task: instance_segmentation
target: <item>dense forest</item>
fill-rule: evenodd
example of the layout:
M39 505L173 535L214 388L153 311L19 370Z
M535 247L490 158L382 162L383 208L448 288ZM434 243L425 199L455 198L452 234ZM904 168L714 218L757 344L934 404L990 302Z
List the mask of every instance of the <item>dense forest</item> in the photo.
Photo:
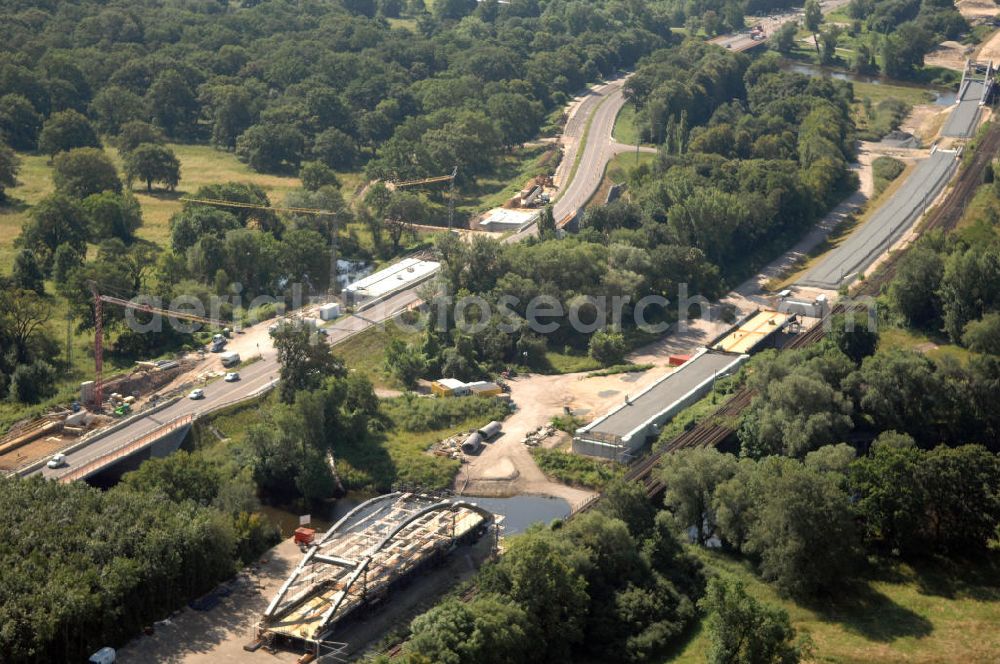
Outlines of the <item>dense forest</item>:
M0 395L30 405L52 397L68 364L51 337L49 322L54 303L45 281L70 304L70 315L82 332L94 325L90 283L126 300L143 292L168 302L178 296L198 298L206 307L213 296L230 298L218 315L235 320L273 316L274 307L251 308L257 295L286 298L297 283L306 295L325 291L331 279L325 248L339 232L341 256L386 259L399 252L404 226L428 220L426 198L380 188L355 210L346 205L335 171L365 171L372 177L439 175L458 166L461 185L491 171L504 151L536 136L546 117L589 81L614 72L674 40L667 23L639 3L437 2L429 13L422 2L274 2L103 3L98 2L2 3L5 19L0 32L0 186L0 190L17 182L21 152L50 155L55 191L32 206L15 245L19 251L4 290L42 295L28 310L0 319L0 338L17 351L0 356ZM158 246L135 237L144 220L131 186L172 192L181 180L180 163L167 142L205 142L234 153L256 171L300 174L304 188L274 201L257 185L234 182L204 186L189 195L262 205L276 204L330 210L334 216L283 215L188 204L170 220L170 246ZM169 328L144 335L125 329L123 311L107 307L102 322L114 342L108 348L123 358L136 358L197 345L199 339ZM346 227L357 221L369 230L374 248L363 249ZM120 167L105 147L117 148Z
M491 168L491 154L534 136L546 111L560 105L586 82L629 65L670 40L669 26L637 2L482 2L457 0L434 3L430 14L421 2L379 1L245 2L242 7L208 0L200 2L4 2L3 59L0 69L0 125L14 148L25 150L66 147L52 142L52 124L72 112L86 115L95 132L115 137L132 121L151 122L172 139L211 141L222 149L233 149L256 170L297 171L302 161L315 160L335 169L357 166L377 155L370 172L408 176L441 174L457 164L466 179ZM399 24L401 11L411 22Z
M79 661L107 643L119 643L225 580L278 541L278 534L268 520L257 512L259 504L247 473L234 474L190 463L183 451L163 463L149 462L119 485L105 492L80 482L67 485L41 479L0 479L0 501L5 507L0 526L0 563L5 571L0 580L0 651L9 662Z

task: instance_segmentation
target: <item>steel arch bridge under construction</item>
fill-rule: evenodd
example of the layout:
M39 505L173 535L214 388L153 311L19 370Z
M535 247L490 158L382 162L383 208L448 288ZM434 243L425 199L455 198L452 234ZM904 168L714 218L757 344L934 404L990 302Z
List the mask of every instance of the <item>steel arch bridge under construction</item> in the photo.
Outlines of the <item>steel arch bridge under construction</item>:
M265 610L257 636L263 641L278 640L315 649L328 640L338 622L367 601L385 594L393 584L426 563L448 552L458 544L476 541L495 520L490 512L472 503L454 500L444 500L426 495L397 492L373 498L359 505L337 522L308 550Z

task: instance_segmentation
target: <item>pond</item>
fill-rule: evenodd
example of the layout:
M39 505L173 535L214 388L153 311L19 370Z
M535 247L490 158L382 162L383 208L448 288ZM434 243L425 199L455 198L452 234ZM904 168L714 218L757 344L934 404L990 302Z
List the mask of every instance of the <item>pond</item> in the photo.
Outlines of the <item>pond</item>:
M957 92L940 88L928 86L916 86L912 84L877 76L860 74L842 70L823 67L811 63L791 62L786 61L781 67L786 70L810 76L825 76L840 80L878 85L890 85L920 89L935 95L933 103L937 105L946 106L954 104L957 100Z
M481 506L492 512L503 516L503 534L507 536L521 532L531 525L539 522L547 524L556 519L566 518L571 510L569 503L564 499L547 496L531 495L520 495L506 498L462 497L463 499Z
M563 499L546 496L522 495L506 498L493 498L462 496L455 498L478 504L491 512L504 516L503 534L511 535L521 532L534 523L540 522L548 524L554 519L565 518L571 511L569 503ZM352 493L311 514L310 527L320 531L325 531L357 505L373 496ZM261 510L274 523L280 528L283 537L289 537L299 525L299 515L284 509L264 505Z

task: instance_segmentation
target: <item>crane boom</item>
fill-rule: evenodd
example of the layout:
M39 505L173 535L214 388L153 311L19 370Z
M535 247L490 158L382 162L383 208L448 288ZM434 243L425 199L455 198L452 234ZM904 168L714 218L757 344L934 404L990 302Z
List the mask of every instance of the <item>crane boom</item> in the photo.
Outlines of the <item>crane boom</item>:
M174 318L198 322L217 327L225 327L230 324L227 322L187 313L155 307L151 305L131 301L102 294L97 296L105 303L115 304L130 309L156 314L162 315Z
M396 188L403 188L413 186L418 186L453 180L454 175L446 175L444 176L439 176L420 179L410 180L393 183Z
M404 188L414 186L420 186L444 182L450 182L448 205L448 228L450 232L453 227L455 192L455 184L458 172L458 166L456 165L451 174L411 180L392 182L393 188Z
M262 210L278 212L307 214L322 215L336 215L337 211L310 208L294 207L282 207L243 202L238 202L219 199L205 199L186 197L179 199L183 202L217 206Z
M160 308L148 304L140 303L99 293L96 282L90 282L91 290L94 296L95 326L95 365L94 398L96 408L101 409L103 401L103 304L108 303L130 309L201 323L217 327L227 327L227 322L183 312Z
M224 207L232 207L246 209L263 210L296 214L310 214L318 216L325 215L331 217L330 228L330 278L329 293L332 300L339 290L337 279L337 229L335 219L338 213L336 211L297 207L280 207L253 203L239 202L217 199L206 199L187 197L182 197L182 202Z

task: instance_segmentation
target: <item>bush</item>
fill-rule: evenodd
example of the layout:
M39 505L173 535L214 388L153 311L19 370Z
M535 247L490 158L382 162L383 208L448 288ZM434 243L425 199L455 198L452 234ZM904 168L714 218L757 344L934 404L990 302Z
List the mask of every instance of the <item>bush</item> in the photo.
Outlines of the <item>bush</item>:
M606 367L622 364L628 348L624 336L620 331L612 329L596 331L592 336L589 343L589 353L592 358Z
M873 160L872 165L875 195L881 194L889 184L897 178L905 169L905 164L901 161L891 157L881 156Z
M554 449L536 448L532 450L532 455L541 470L547 475L568 484L596 489L601 489L614 479L622 475L622 468L611 461L603 461Z
M42 360L38 360L31 364L24 364L17 366L11 377L10 392L11 398L26 404L34 404L54 395L55 391L56 372L54 367Z
M418 397L412 393L405 396L383 402L383 410L396 427L409 432L426 432L451 427L471 418L481 418L485 420L501 420L508 414L507 405L499 399L479 397L437 398Z

